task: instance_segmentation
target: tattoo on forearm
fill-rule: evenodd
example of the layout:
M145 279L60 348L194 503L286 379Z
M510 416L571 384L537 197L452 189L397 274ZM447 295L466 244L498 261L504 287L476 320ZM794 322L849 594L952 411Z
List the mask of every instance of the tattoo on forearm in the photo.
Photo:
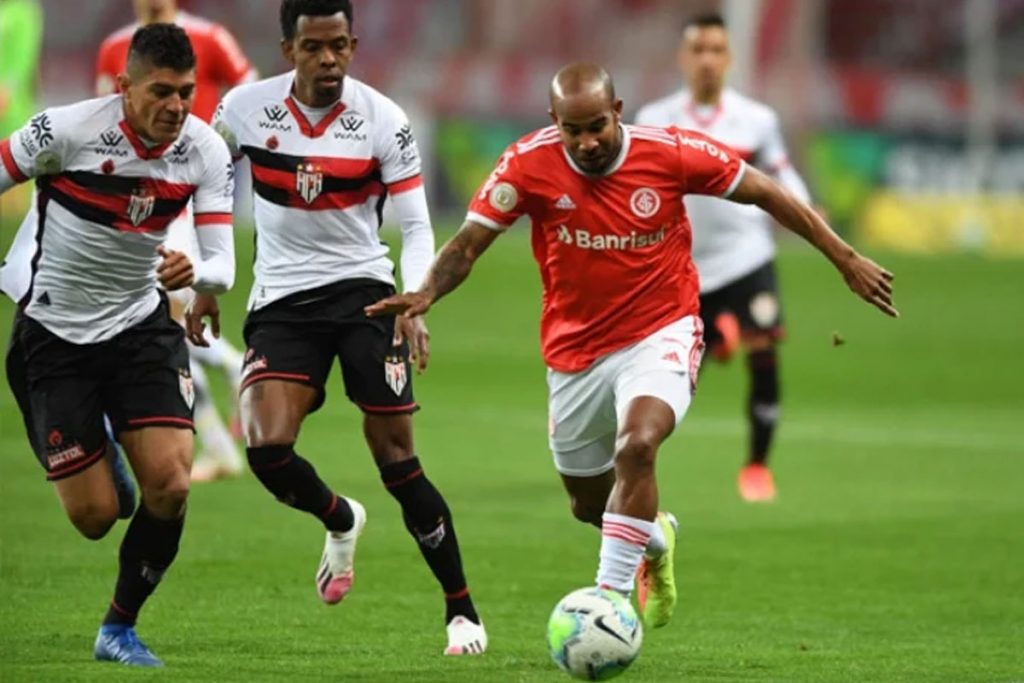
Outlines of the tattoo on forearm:
M464 236L457 234L442 250L431 270L429 281L430 288L435 292L438 299L452 291L464 281L471 270L473 261L467 254L468 243Z

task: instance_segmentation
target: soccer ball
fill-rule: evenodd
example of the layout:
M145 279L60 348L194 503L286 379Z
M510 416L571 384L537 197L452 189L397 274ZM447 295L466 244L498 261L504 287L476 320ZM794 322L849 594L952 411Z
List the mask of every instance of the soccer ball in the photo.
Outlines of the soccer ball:
M628 598L614 591L591 587L577 590L567 595L555 606L548 623L548 644L552 658L559 667L575 678L586 680L607 680L624 672L638 656L643 638L643 627Z

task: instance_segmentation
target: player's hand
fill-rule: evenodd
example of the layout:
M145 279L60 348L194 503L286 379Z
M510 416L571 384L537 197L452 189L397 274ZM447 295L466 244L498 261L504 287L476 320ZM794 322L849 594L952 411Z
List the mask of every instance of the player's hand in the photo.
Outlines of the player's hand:
M418 292L412 292L404 294L397 294L381 300L364 308L367 317L377 317L389 315L401 316L411 318L424 315L429 310L432 303L431 298L426 294Z
M206 339L204 333L205 327L204 318L209 318L211 331L214 338L220 338L219 304L215 296L197 293L185 310L185 325L187 338L195 345L201 347L209 347L209 343Z
M894 275L871 260L855 252L843 266L842 273L847 285L859 296L891 317L899 317L899 312L893 307L893 293L892 284Z
M395 346L400 346L403 340L408 339L410 346L410 355L418 373L422 373L426 370L429 359L429 333L422 315L410 318L404 315L396 317L394 342Z
M192 263L185 253L169 249L163 245L157 246L157 253L163 258L157 268L157 277L162 287L167 291L174 291L191 286L194 281L194 275Z

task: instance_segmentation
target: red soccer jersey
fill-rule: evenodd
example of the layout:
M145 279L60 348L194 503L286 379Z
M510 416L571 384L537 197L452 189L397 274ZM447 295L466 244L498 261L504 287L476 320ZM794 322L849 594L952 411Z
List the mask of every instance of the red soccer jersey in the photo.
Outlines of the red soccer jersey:
M547 365L558 372L582 372L601 357L639 341L672 322L699 312L699 281L690 255L691 231L682 200L684 194L704 194L726 197L739 185L745 165L741 158L726 146L692 130L624 125L621 154L602 176L585 175L570 158L554 125L526 136L506 150L497 167L470 204L468 219L494 229L504 229L525 213L531 218L533 251L541 271L544 293L541 326L542 352Z
M175 23L185 30L192 44L197 60L197 87L192 113L206 121L210 121L219 102L222 90L233 87L254 77L255 73L249 61L231 34L222 26L179 10ZM98 56L96 90L98 95L110 94L116 91L116 77L124 71L130 42L139 25L134 24L125 27L110 35L101 45Z

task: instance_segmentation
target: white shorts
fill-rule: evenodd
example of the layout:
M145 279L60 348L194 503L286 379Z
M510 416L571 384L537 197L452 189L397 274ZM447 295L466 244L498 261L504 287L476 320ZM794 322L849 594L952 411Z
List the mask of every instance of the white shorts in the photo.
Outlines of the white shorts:
M654 397L667 403L674 412L677 426L684 417L695 389L704 346L700 318L688 316L669 325L639 342L603 357L588 369L578 373L563 373L548 368L549 402L549 442L557 472L568 476L587 477L600 475L614 467L615 442L619 424L632 401L639 397Z

